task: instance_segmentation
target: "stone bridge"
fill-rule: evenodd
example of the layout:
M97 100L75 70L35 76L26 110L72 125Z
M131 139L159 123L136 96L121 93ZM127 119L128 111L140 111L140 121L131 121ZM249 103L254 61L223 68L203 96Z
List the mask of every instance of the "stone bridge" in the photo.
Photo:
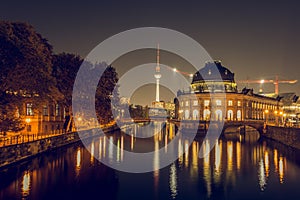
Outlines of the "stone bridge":
M242 127L247 127L245 126L251 127L255 129L261 134L263 133L264 127L265 122L262 120L246 120L242 121L225 121L223 129L224 132L227 129L231 127L237 127L235 128Z
M224 123L223 130L224 133L227 128L227 130L231 128L231 129L237 131L235 130L239 127L247 127L245 126L251 127L255 129L261 134L263 133L264 127L264 121L262 120L245 120L243 121L225 121ZM171 123L173 123L178 126L182 123L182 127L183 127L186 129L194 129L198 126L199 129L202 130L206 130L208 127L210 125L214 127L217 127L221 126L221 125L220 121L208 121L188 120L183 120L181 121L177 120L170 120Z

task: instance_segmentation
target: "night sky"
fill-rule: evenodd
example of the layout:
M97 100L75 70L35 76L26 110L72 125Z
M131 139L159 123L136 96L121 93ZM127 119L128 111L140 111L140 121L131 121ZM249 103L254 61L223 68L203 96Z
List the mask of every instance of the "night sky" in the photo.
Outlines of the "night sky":
M28 1L12 1L2 2L0 8L0 19L4 20L28 22L52 44L56 53L63 51L78 54L84 57L99 43L109 37L122 31L134 28L152 26L170 28L181 32L191 37L200 43L214 59L219 60L236 75L236 80L247 79L274 79L275 75L279 75L280 79L300 79L300 53L299 49L300 39L300 3L296 1L267 2L253 1L246 3L242 1L228 3L228 1L211 3L203 2L188 3L184 1L131 1L118 3L109 1L105 2L98 1L86 3L71 1L65 2L52 0L48 2ZM294 91L300 95L300 83L292 85L280 85L280 92ZM274 89L273 85L265 85L264 90L271 93ZM254 89L258 89L259 85L251 85Z

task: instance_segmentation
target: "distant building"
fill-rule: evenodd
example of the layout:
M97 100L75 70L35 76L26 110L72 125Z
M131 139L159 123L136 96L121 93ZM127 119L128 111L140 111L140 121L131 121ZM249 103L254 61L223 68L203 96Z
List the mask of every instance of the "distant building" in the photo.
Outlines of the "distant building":
M279 119L277 114L283 111L282 103L279 98L266 97L253 93L253 89L244 88L241 92L238 92L236 83L234 79L234 74L228 69L223 66L220 61L216 61L213 63L206 63L206 65L193 76L191 87L188 91L178 91L177 98L178 105L176 107L176 115L179 119L190 120L200 119L201 120L238 120L236 121L245 120L268 120L269 123L273 122L277 124ZM224 93L226 94L224 98Z
M171 102L166 102L162 101L156 102L158 101L154 101L149 109L149 117L161 117L174 118L175 116L175 103Z

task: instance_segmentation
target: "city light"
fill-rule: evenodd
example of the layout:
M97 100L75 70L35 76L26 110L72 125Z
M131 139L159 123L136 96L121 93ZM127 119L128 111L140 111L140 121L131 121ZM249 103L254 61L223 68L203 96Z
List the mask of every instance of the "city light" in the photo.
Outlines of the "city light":
M25 122L29 124L31 121L31 119L30 118L26 118L25 121Z
M266 81L263 79L259 82L262 84Z
M177 69L175 68L172 69L174 70L172 71L177 72Z

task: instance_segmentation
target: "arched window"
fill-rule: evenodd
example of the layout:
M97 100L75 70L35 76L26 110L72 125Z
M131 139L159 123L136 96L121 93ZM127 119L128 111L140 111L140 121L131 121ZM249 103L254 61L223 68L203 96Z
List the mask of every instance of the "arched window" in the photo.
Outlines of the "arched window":
M190 118L189 114L189 110L185 110L185 119L189 119Z
M210 110L208 109L204 109L203 114L204 121L205 120L209 120L210 118Z
M228 120L233 120L233 111L232 110L228 110L227 117Z
M195 109L194 111L193 109L193 119L195 120L199 119L199 111Z
M222 111L219 109L215 111L216 119L218 121L222 121Z

